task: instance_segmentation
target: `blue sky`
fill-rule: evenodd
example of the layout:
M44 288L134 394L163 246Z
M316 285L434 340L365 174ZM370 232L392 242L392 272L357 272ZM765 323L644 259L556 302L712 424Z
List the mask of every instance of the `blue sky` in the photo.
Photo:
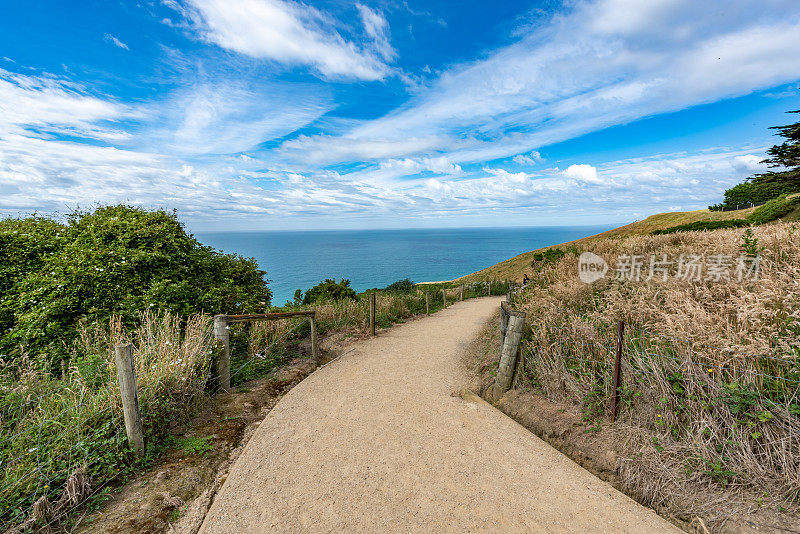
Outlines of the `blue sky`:
M556 225L629 222L661 211L697 209L720 200L722 191L758 170L766 148L776 141L767 127L789 121L786 111L800 108L800 4L795 0L700 2L693 0L622 0L511 2L385 0L376 2L322 1L304 3L282 0L32 1L4 5L0 25L0 214L57 213L101 203L125 202L148 207L176 208L192 230L215 229L222 223L242 229L296 229Z

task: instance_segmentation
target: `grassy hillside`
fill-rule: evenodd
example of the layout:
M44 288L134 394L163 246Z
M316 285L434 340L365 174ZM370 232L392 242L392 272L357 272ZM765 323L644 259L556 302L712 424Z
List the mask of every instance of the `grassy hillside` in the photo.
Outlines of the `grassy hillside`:
M624 320L622 401L616 430L619 457L624 459L618 471L622 486L644 503L673 513L697 515L718 525L734 511L763 507L797 514L800 501L800 449L796 438L800 433L800 314L800 227L789 221L752 227L658 235L648 234L660 224L683 224L692 214L665 214L584 240L561 256L551 255L530 267L531 252L505 264L508 273L531 269L531 283L513 298L513 307L527 312L524 362L518 386L558 401L574 403L588 420L607 425L612 388L611 383L618 320ZM578 254L587 250L605 259L612 270L608 276L589 285L578 278ZM616 279L613 270L618 257L645 257L640 279ZM678 259L696 256L704 259L702 274L694 278L681 278ZM737 276L737 258L755 259L761 257L758 279ZM650 257L669 259L665 275L647 279ZM728 277L710 277L709 263L716 257L728 259Z
M721 212L713 212L706 209L686 212L672 212L653 215L641 221L637 221L605 232L559 245L563 248L572 245L585 248L592 243L608 238L615 239L638 235L647 235L657 230L700 221L711 221L737 219L743 219L751 215L756 208L750 208L742 210ZM524 253L494 265L458 279L459 281L498 280L520 280L525 273L532 274L531 262L535 253L545 249L540 249Z

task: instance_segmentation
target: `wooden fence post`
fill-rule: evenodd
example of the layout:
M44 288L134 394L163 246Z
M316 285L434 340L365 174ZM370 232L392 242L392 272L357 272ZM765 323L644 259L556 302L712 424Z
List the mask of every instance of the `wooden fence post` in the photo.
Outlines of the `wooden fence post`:
M429 290L426 290L425 296L426 314L427 315L429 315L430 311L429 312L430 304L430 295Z
M141 416L139 408L137 384L134 365L133 346L129 344L115 346L115 356L118 374L126 432L129 441L138 454L144 454L144 440Z
M443 287L442 291L443 301L443 307L446 308L447 306L446 295L446 291Z
M488 287L487 296L491 296L491 280L489 280L488 283Z
M226 391L230 390L230 356L229 333L229 326L226 315L215 315L214 320L213 333L214 337L217 341L216 359L214 369L216 377L214 386L221 391Z
M624 335L624 321L620 320L618 324L617 339L617 348L615 362L613 372L613 387L611 407L611 423L615 422L618 413L619 403L619 388L621 384L621 363Z
M460 301L463 301L464 299L464 284L461 284L460 289Z
M321 361L318 344L316 319L315 314L310 317L311 334L312 356L317 367L321 364Z
M498 369L494 384L492 385L487 393L490 401L496 401L511 387L517 363L524 326L526 316L526 312L509 311L508 322L505 337L503 341Z
M509 315L508 311L508 307L507 303L501 303L501 320L500 324L501 348L502 353L502 347L505 341L506 331L507 333Z
M372 292L370 295L370 331L372 336L375 336L376 308L376 292Z

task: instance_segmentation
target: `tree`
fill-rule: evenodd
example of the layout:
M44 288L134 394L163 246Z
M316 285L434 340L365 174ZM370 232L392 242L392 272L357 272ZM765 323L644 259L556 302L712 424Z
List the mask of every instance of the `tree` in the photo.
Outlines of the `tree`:
M726 191L725 200L721 205L713 206L717 209L734 209L738 205L762 202L776 198L781 195L800 191L800 121L783 126L774 126L770 128L778 131L777 135L785 139L783 143L771 147L766 153L770 156L763 160L772 170L752 176L744 182ZM799 109L787 113L800 113Z

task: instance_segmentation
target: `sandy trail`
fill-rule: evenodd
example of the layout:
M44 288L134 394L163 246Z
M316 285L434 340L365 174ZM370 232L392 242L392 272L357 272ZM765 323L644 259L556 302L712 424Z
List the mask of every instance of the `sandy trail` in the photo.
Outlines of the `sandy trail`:
M681 532L673 526L578 466L509 418L485 404L467 402L451 394L469 382L462 360L466 347L489 317L497 313L501 298L486 298L460 302L434 315L393 328L375 338L356 343L355 350L318 371L290 391L266 417L238 459L210 509L201 533L289 532Z

